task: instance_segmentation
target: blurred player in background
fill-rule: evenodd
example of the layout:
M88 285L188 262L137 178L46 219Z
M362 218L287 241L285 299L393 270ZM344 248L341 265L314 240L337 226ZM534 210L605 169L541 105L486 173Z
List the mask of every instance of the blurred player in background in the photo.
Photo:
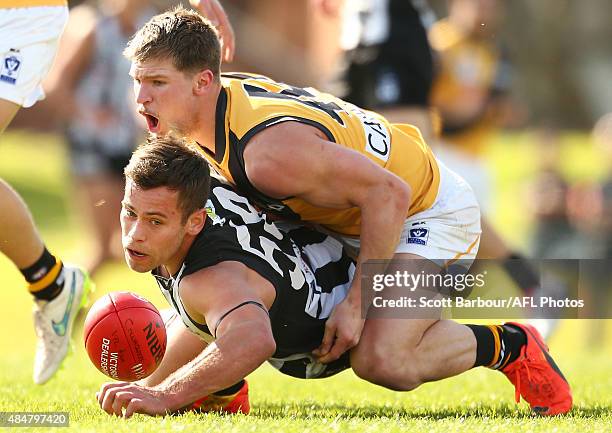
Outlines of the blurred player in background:
M446 20L435 23L435 17L426 0L313 0L316 5L327 14L343 13L342 46L344 50L342 70L338 78L340 93L344 99L359 106L377 111L393 122L413 124L419 128L426 142L433 143L438 157L452 169L458 172L475 189L480 205L486 207L490 199L478 190L490 180L482 175L484 162L474 169L471 159L454 157L455 153L447 150L447 145L438 146L439 139L440 115L444 131L453 129L454 120L438 102L440 98L450 99L454 105L451 110L456 116L473 117L480 122L484 104L488 103L493 79L506 70L493 62L498 58L492 54L480 64L467 49L464 58L458 59L440 50L440 46L458 42L456 37L448 41L444 28ZM481 218L482 232L478 258L502 259L502 264L509 275L524 292L532 295L540 284L539 275L521 254L512 250L492 227L486 218ZM492 20L493 13L486 8L478 14L476 1L451 2L451 16L462 21L468 20L477 32L480 28L474 23ZM460 79L462 73L469 74L470 78L484 76L477 90L483 93L464 102ZM432 53L427 33L430 29L443 43L435 44L435 57ZM480 135L477 143L472 143L473 137L465 139L472 147L483 146L488 137ZM473 100L478 101L477 113L473 113ZM434 111L431 106L432 99L436 102ZM543 326L545 332L551 329L547 326ZM434 68L434 56L437 64Z
M59 367L67 354L72 326L78 311L84 305L90 284L87 274L77 267L66 265L48 251L38 233L29 210L19 195L6 183L0 179L0 249L19 269L28 283L30 292L35 298L34 322L38 341L34 365L33 378L35 383L42 384L49 380ZM44 97L41 82L53 63L59 39L68 18L67 0L5 0L0 2L0 132L1 135L21 107L30 107Z
M563 287L547 283L546 287L542 287L540 275L521 253L512 249L493 227L485 215L490 210L492 181L483 154L499 126L511 122L518 108L512 104L508 95L511 83L511 67L499 44L498 33L503 15L503 5L498 0L449 0L449 16L435 23L428 34L435 54L436 74L431 95L431 103L441 118L442 132L436 151L440 158L469 182L476 194L483 210L482 226L483 232L478 258L500 259L508 274L527 295L545 294L557 297L563 293ZM545 337L549 337L555 328L557 321L552 319L534 321Z
M341 46L343 53L339 75L332 84L334 92L343 99L360 107L375 110L394 123L408 123L418 127L426 140L430 141L434 134L429 100L433 77L433 60L427 37L427 29L435 20L435 16L425 0L312 0L317 7L329 15L341 14Z
M132 84L129 74L130 64L121 54L131 35L156 12L150 5L149 0L106 0L100 2L101 12L90 6L80 5L73 9L67 28L63 35L58 57L45 85L53 112L62 123L70 153L71 166L76 184L75 190L81 204L78 208L85 213L85 220L90 222L95 235L96 244L88 256L86 267L92 276L106 260L121 257L120 238L120 228L116 217L119 213L123 187L123 169L136 145L144 135L144 123L136 118L131 92Z
M504 115L511 110L508 96L511 76L510 65L499 47L499 37L496 33L500 27L502 5L497 0L450 0L449 5L449 16L435 23L430 31L430 40L435 53L436 65L436 74L430 100L442 119L441 148L439 152L472 186L484 207L489 206L491 181L482 156L494 133L503 122Z

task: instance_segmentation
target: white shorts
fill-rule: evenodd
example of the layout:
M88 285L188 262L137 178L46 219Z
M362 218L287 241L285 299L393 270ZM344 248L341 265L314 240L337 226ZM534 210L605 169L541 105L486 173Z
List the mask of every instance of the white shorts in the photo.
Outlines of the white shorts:
M396 253L406 253L418 255L430 260L443 267L455 262L469 268L476 255L479 245L481 231L479 206L474 193L469 185L458 175L449 169L442 163L438 161L440 172L440 182L438 194L432 206L428 209L413 215L406 219L399 243L396 249ZM359 239L343 237L344 243L351 248L359 248Z
M0 14L0 99L8 100L26 108L45 98L41 82L50 69L56 54L59 39L68 19L68 9L64 6L52 6L50 7L2 8Z

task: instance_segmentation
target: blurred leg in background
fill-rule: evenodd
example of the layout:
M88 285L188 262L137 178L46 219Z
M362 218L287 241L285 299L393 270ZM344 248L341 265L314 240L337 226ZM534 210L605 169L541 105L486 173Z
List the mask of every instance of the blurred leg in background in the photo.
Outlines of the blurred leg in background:
M35 226L30 212L18 193L5 182L0 179L0 250L18 267L28 284L29 291L35 298L34 320L38 343L35 358L33 380L40 385L50 379L60 366L67 353L73 323L79 309L84 305L90 285L87 274L78 267L65 265L47 250ZM30 107L44 97L41 81L51 67L60 35L66 22L68 11L66 6L9 8L0 6L0 39L4 44L0 52L0 135L6 129L20 107Z
M119 221L120 203L123 196L123 169L129 160L132 151L140 142L144 134L144 128L137 118L138 114L132 102L132 81L129 75L130 62L122 56L122 52L132 34L156 13L147 0L133 0L127 1L111 0L114 6L106 14L89 5L81 5L73 9L61 46L56 64L45 83L49 96L47 104L62 127L69 151L77 206L93 234L94 245L85 266L93 276L106 261L122 258Z

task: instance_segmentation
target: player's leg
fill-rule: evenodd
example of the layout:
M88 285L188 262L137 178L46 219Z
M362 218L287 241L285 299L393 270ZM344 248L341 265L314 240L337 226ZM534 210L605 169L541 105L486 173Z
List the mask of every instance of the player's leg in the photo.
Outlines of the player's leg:
M163 310L162 315L166 326L167 338L166 351L158 368L148 377L138 382L145 386L154 386L164 381L167 377L186 364L191 361L207 347L208 343L190 331L184 324L179 316L172 310ZM248 394L248 385L245 379L234 385L211 395L205 396L178 412L182 412L191 410L204 412L215 411L230 413L235 413L239 412L248 414L250 410Z
M33 377L35 382L41 384L47 381L59 367L68 350L69 338L77 312L84 303L90 287L89 279L84 272L77 267L65 265L46 249L35 227L31 214L22 199L7 183L0 179L0 251L15 263L28 283L28 289L35 299L36 305L34 316L36 333L39 339L37 347Z
M120 207L123 191L123 180L110 174L99 174L90 176L76 176L77 187L83 213L90 224L94 235L95 245L86 267L93 276L104 262L115 257L120 245L113 245L113 242L118 242L119 219Z
M15 263L28 283L28 288L37 303L34 313L35 328L38 338L33 377L35 382L41 384L47 381L57 370L67 353L72 327L78 311L84 304L91 286L86 274L77 267L64 264L46 249L37 231L29 210L19 195L5 182L0 179L0 250Z
M6 128L10 123L21 107L17 104L13 102L0 98L0 134L2 134Z
M421 308L402 310L403 317L377 318L372 305L368 314L360 342L351 353L352 367L359 376L370 381L393 389L411 390L423 383L456 375L477 366L485 366L503 371L535 411L548 415L568 412L572 401L569 385L550 356L537 331L530 327L513 323L502 325L463 325L453 321L440 319L439 310ZM437 275L442 267L446 268L451 264L469 264L477 254L480 235L480 219L478 207L471 189L462 179L440 164L440 190L437 200L431 208L408 219L394 260L386 272L391 275L398 271L414 275ZM414 291L407 293L407 287L393 287L390 293L391 299L404 295L420 300L421 296L430 299L436 298L436 289L424 278L414 285Z
M380 310L371 309L365 324L359 344L351 353L351 365L357 375L366 380L391 389L404 391L411 390L423 383L438 380L459 374L473 367L475 362L477 341L473 333L468 327L449 320L440 320L440 309L413 308L400 311ZM414 254L397 254L395 258L401 262L386 269L386 274L393 275L397 271L414 275L434 275L439 273L440 267L434 263ZM384 289L386 299L400 299L404 295L416 300L422 297L429 299L437 298L429 287L421 286L410 292L404 287L388 287Z
M41 255L44 248L43 243L38 234L31 215L25 203L14 189L9 186L4 180L0 179L0 200L2 212L0 212L0 251L6 255L20 269L24 269L33 265Z
M68 351L70 333L77 313L85 301L90 285L87 275L77 267L64 265L45 248L38 234L29 211L17 193L4 182L0 182L0 250L10 258L22 272L36 301L34 316L35 328L38 338L33 377L35 382L41 384L45 382L56 372ZM43 97L41 82L52 64L59 37L67 19L68 12L66 7L5 8L0 18L0 38L8 49L0 54L2 69L0 77L0 132L4 130L21 106L28 108Z
M358 376L373 383L399 391L409 391L424 383L452 377L480 365L502 371L515 386L517 403L521 394L535 412L545 415L554 415L568 412L572 405L572 398L568 383L550 355L541 337L532 326L513 323L498 325L464 325L453 321L430 318L416 319L407 317L396 319L382 318L366 320L359 344L351 352L351 366ZM401 270L419 274L436 272L435 265L423 263L414 265L404 264ZM431 299L431 293L421 287L413 292L417 300L421 295ZM398 259L422 262L422 257L402 255Z
M482 233L478 255L478 259L494 259L498 261L508 275L522 292L529 296L534 294L537 290L541 290L540 277L538 272L525 256L511 247L491 224L487 217L483 214L481 220ZM474 191L481 205L485 210L490 206L491 196L490 192L491 178L482 160L454 148L452 144L440 142L440 146L436 150L436 155L442 159L445 163L468 182Z

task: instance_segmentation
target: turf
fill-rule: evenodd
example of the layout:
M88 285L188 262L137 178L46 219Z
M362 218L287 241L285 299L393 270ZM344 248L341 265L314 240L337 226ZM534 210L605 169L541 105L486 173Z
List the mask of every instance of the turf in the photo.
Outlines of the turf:
M66 411L70 413L70 431L81 432L228 432L271 431L294 432L456 432L608 432L612 423L612 378L609 373L612 356L611 323L588 321L566 321L551 341L551 350L574 390L575 409L567 416L545 419L530 415L526 403L514 404L514 389L501 374L483 369L475 369L459 377L426 385L410 393L395 393L364 382L348 371L330 379L306 381L286 377L265 365L250 376L252 412L249 416L223 416L212 414L190 414L177 417L151 418L139 415L130 420L111 418L99 409L93 396L105 379L90 363L82 347L81 330L77 329L73 354L68 358L59 374L44 387L32 385L31 373L35 340L30 316L31 302L20 275L7 259L0 255L0 273L5 301L0 304L0 316L5 329L0 334L0 411ZM50 247L68 260L78 260L87 250L86 224L74 212L76 204L70 202L70 180L66 172L66 155L55 137L13 133L0 138L0 175L14 185L29 203L45 239ZM122 263L107 265L98 276L96 298L111 290L129 290L139 292L162 308L165 302L149 277L129 272ZM492 148L490 160L504 162L499 183L502 197L511 197L519 190L513 179L531 170L520 156L529 154L529 144L503 139ZM522 219L507 215L497 220L507 233L515 226L521 241L528 230ZM602 336L597 346L587 344L585 335ZM48 428L31 428L25 431L56 431Z

